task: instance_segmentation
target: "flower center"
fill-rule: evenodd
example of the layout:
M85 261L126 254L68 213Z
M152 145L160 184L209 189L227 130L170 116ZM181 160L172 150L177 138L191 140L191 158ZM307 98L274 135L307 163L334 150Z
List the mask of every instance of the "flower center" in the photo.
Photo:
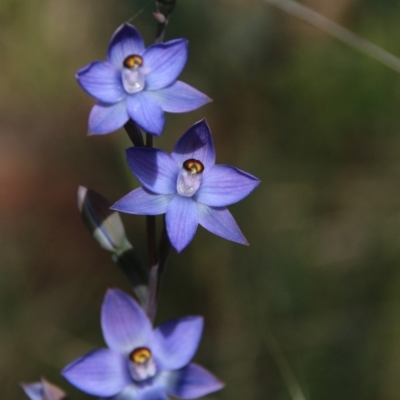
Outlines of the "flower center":
M200 187L202 179L202 173L204 169L204 165L200 161L193 159L189 159L184 162L182 167L178 175L177 182L177 191L181 196L190 197L194 195Z
M127 57L126 57L124 61L123 62L124 67L127 68L137 68L142 66L143 64L143 60L141 56L137 55L131 55Z
M125 91L130 94L138 92L144 89L145 82L144 72L141 68L143 64L143 60L141 56L137 55L130 55L123 60L122 81Z
M139 382L155 376L156 372L156 366L154 361L152 357L151 351L145 347L141 347L143 348L138 348L132 351L129 356L129 368L131 375L134 380Z

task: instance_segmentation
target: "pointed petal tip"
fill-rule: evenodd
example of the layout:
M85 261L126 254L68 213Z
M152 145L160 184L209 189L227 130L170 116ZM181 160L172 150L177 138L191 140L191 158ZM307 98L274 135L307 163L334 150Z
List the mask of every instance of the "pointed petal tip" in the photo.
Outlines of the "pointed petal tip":
M77 192L78 198L82 200L88 191L88 188L82 185L79 185L78 188Z
M84 201L86 196L88 192L88 188L85 187L80 185L78 188L77 194L78 206L79 211L82 212L83 208Z

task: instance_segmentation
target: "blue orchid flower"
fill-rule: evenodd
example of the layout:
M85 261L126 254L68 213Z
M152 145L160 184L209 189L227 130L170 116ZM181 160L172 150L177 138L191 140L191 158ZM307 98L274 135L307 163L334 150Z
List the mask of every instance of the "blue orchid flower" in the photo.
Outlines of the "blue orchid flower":
M64 400L67 398L65 392L64 392L56 386L50 383L44 379L39 382L32 383L26 384L21 384L22 387L25 393L29 398L31 400Z
M193 238L199 224L209 231L226 239L243 244L248 244L246 240L226 206L238 202L249 194L260 182L256 177L231 166L215 164L215 151L210 130L206 122L202 120L194 125L180 138L171 154L157 149L143 148L128 148L127 153L127 161L132 171L143 186L134 190L115 203L111 208L118 211L134 214L151 215L166 214L166 228L172 246L179 252L185 248Z
M123 24L114 34L109 45L107 56L107 61L97 61L89 64L77 72L76 77L79 83L86 92L99 101L92 109L89 119L89 134L105 134L119 129L131 118L139 127L148 133L158 135L162 133L165 121L164 112L180 113L195 110L211 100L207 96L185 83L176 80L186 64L188 53L188 42L184 39L177 39L162 43L152 45L146 49L141 35L131 24Z
M189 364L198 347L203 327L203 317L188 317L166 322L154 330L150 321L144 312L134 299L118 289L108 289L102 306L101 319L103 335L109 349L100 349L89 353L73 362L62 371L62 375L72 384L82 391L92 395L115 400L167 400L169 395L185 399L195 399L220 389L224 386L218 379L205 369L193 363Z

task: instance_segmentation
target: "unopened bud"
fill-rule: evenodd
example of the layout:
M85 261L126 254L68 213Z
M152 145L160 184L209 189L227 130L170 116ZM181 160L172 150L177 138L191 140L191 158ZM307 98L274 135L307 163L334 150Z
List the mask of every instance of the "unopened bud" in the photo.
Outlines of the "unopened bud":
M161 24L164 24L166 22L166 18L163 14L155 12L153 12L153 15L157 22Z
M112 253L112 260L116 263L132 285L135 293L139 301L144 304L147 297L148 271L144 266L140 256L131 244L126 237L124 227L119 214L115 211L110 209L111 203L100 194L90 189L80 186L78 189L78 207L84 222L93 236L102 248Z
M172 13L174 9L176 4L176 0L156 0L156 5L158 13L160 13L166 17L167 19L171 13Z
M93 236L102 248L113 253L118 253L126 250L132 247L129 243L126 237L124 227L117 211L110 210L111 203L97 192L81 186L78 189L78 207L84 222Z

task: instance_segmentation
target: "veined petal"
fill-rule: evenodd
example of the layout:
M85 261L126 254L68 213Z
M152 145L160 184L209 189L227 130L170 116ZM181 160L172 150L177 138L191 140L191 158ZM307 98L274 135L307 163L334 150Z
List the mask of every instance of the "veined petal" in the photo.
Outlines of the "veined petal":
M141 56L145 48L144 43L142 37L140 33L136 28L129 24L125 23L118 28L115 32L110 42L107 55L108 61L112 63L117 69L122 69L124 60L127 56L132 55L139 55Z
M148 387L140 388L133 384L124 389L121 393L113 397L106 400L108 400L168 400L168 398L166 397L164 389L155 385L154 386L154 382ZM101 399L105 400L107 399Z
M140 92L127 96L127 108L129 116L145 131L148 133L156 135L160 135L164 127L165 120L164 113L160 105L150 96L148 96L147 92Z
M188 55L188 41L184 39L177 39L162 43L155 44L147 48L143 54L143 68L149 71L146 77L146 83L145 90L155 90L163 88L172 84L177 78L183 69L186 63Z
M102 102L109 103L115 103L124 98L126 94L122 85L120 72L110 63L102 61L94 62L79 70L76 75L76 78L83 89L90 95Z
M186 83L179 81L177 81L169 86L159 90L149 91L148 94L154 98L161 106L163 110L167 112L178 113L191 111L196 109L211 101L213 101L209 97Z
M210 207L200 203L197 203L199 223L203 227L213 233L224 238L241 244L248 245L248 243L246 239L240 230L234 219L229 211L225 208L216 208Z
M169 400L163 388L147 388L144 390L139 391L138 395L133 399L136 400ZM128 400L132 400L133 398L132 397Z
M183 399L196 399L221 389L225 386L224 383L217 379L215 376L205 369L196 364L190 364L186 367L176 371L170 371L169 380L165 379L165 383L170 384L166 388L167 393Z
M252 175L233 167L225 165L214 165L210 170L204 171L201 185L195 196L196 201L198 201L209 206L222 207L238 202L248 195L260 182L257 178Z
M128 354L136 348L146 346L152 334L152 328L151 323L141 307L129 296L123 292L117 289L108 289L102 305L101 316L101 324L104 338L109 348L123 354Z
M200 161L204 165L205 169L211 168L215 163L215 151L210 129L205 120L201 120L188 129L184 135L179 139L174 148L172 155L175 159L180 167L181 167L186 160L193 159Z
M164 323L155 330L151 346L154 355L161 369L166 370L174 370L179 369L187 365L193 357L198 347L201 338L203 327L203 318L198 316L193 316L170 321Z
M127 366L127 360L120 354L111 350L105 349L100 349L92 352L76 360L70 364L61 372L62 376L79 389L94 396L106 397L113 396L123 390L123 388L130 384L132 380L130 378Z
M190 242L192 240L197 229L198 220L196 203L191 198L187 198L177 195L172 199L167 208L166 213L166 225L168 236L173 247L176 249L179 254Z
M34 382L36 383L25 384L21 384L21 386L27 396L32 400L43 400L43 392L42 383L38 382Z
M123 100L115 104L97 103L92 109L89 118L89 134L104 134L112 132L120 128L128 121L129 117L127 112L126 103L127 101Z
M157 149L141 147L132 147L126 150L127 161L132 171L144 187L156 194L176 194L176 184L179 168L176 162L171 155L163 151Z
M110 398L104 399L100 399L103 400L130 400L134 399L135 400L137 399L138 388L133 382L132 384L123 389L123 391L117 394L117 395Z
M150 192L142 188L138 188L123 197L119 200L110 208L117 211L133 214L144 215L156 215L163 214L167 211L167 206L174 196L175 195L158 195Z

